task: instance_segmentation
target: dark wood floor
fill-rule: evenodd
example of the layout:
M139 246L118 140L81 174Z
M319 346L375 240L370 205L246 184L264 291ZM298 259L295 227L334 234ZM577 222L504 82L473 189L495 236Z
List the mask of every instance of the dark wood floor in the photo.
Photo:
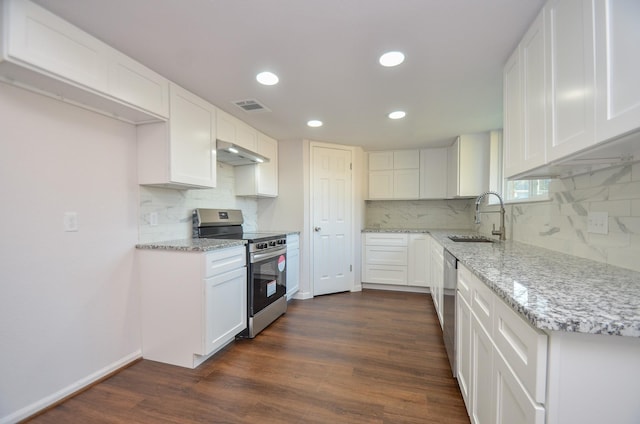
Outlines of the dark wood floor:
M429 295L367 290L359 293L346 293L317 297L312 300L292 301L286 314L252 340L236 341L194 370L143 360L60 405L33 419L33 423L314 423L469 423L457 383L452 377L442 341L442 335Z

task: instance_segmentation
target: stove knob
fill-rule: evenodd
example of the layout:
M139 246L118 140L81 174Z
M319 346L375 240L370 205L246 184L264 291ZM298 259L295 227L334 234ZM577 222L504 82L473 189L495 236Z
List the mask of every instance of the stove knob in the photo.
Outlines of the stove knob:
M279 239L277 242L277 244L281 245L286 243L286 240L284 239Z
M276 246L276 242L274 241L269 241L269 246L274 247L272 246Z

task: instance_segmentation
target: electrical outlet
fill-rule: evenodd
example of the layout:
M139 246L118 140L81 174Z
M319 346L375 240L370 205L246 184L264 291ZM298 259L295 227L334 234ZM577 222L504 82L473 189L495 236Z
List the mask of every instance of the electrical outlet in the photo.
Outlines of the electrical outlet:
M149 215L149 220L150 226L157 226L158 224L158 213L156 212L151 212Z
M597 234L608 234L608 212L588 212L588 221L587 232Z
M76 232L79 230L77 213L75 212L65 212L63 217L64 229L65 232Z

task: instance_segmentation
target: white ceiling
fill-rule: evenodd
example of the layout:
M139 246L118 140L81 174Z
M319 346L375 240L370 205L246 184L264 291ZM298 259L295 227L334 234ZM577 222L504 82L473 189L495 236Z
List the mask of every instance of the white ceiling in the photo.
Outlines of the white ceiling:
M502 126L502 66L543 4L544 0L35 0L40 4L114 47L265 133L279 140L307 139L362 146L367 150L376 150L446 145L458 134L494 129ZM405 62L396 68L383 68L376 61L387 50L402 50L406 56ZM255 97L272 111L249 114L230 102ZM267 69L280 76L280 84L273 86L262 86L255 81L255 74ZM407 118L397 121L388 120L387 113L397 109L406 110ZM308 119L321 119L325 126L313 129L305 126Z

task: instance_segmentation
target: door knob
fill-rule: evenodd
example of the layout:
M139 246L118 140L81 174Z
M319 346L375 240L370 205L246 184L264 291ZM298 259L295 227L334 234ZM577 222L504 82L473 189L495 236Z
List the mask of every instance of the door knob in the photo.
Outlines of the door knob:
M314 231L317 232L321 231L321 227L316 226L315 228L314 226Z

